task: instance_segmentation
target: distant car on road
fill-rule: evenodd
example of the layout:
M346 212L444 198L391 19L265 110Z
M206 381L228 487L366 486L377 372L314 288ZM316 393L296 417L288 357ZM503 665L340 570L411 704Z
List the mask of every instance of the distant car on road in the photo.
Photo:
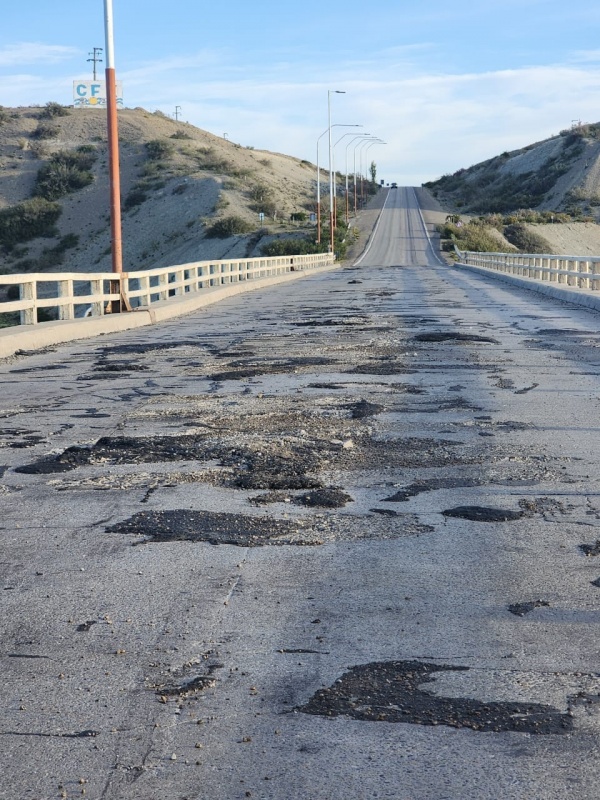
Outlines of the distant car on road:
M391 188L397 188L397 184L398 183L394 182L391 184Z

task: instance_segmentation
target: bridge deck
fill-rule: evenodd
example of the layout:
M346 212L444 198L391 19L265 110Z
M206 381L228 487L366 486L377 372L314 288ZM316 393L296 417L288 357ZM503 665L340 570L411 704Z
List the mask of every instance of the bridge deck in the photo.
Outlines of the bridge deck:
M596 314L440 264L426 238L413 190L392 189L370 248L357 265L237 297L170 323L21 355L2 364L0 467L3 685L1 770L7 799L82 795L93 798L274 798L292 800L483 798L597 798L600 684L597 640L600 621L597 461L600 333Z

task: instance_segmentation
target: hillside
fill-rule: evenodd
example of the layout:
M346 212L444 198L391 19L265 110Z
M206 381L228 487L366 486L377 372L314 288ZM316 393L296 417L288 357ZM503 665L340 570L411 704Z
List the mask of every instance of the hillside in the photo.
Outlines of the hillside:
M315 203L316 168L312 164L286 155L244 147L164 115L139 108L119 110L119 126L123 228L124 270L150 268L198 260L257 255L261 246L276 236L305 234L315 229L306 220ZM20 204L39 194L40 176L44 175L44 196L61 207L35 229L35 239L17 234L0 251L0 272L42 271L49 268L73 271L110 271L106 117L104 110L63 108L54 103L41 108L0 108L0 215L23 210ZM246 234L217 238L208 234L216 221L236 216ZM299 215L300 221L291 221L291 215ZM264 211L264 221L259 220L259 211Z
M579 125L558 135L518 150L503 153L493 158L428 183L424 184L445 208L471 214L509 213L521 209L533 209L568 213L574 219L600 219L600 123L595 125Z

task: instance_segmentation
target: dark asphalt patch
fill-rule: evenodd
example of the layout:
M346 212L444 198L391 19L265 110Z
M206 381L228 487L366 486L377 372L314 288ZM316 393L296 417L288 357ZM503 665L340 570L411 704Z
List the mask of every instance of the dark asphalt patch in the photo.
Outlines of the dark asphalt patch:
M485 702L466 698L450 698L433 695L421 689L421 685L433 682L432 673L469 670L468 668L448 665L436 665L414 661L390 661L354 666L329 688L320 690L304 705L295 709L303 713L327 717L343 716L362 721L416 724L430 726L444 725L455 728L468 728L481 732L514 732L543 735L562 735L573 731L573 721L571 717L550 706L533 703Z
M391 375L416 374L418 370L399 362L373 362L365 364L358 365L345 372L345 374L376 375Z
M519 519L523 516L523 512L490 507L476 506L460 506L450 509L444 510L440 513L447 517L457 518L479 522L498 522L513 521Z
M498 340L491 337L487 337L474 334L469 334L457 332L446 332L439 331L435 332L428 332L414 336L412 340L416 342L429 343L441 343L449 341L463 342L480 343L501 344Z
M294 456L284 457L269 452L250 452L240 453L238 460L238 469L232 483L234 487L247 490L290 490L317 489L322 487L321 481L307 473L315 471L319 466L319 458L307 448L303 454L300 449Z
M16 468L16 472L28 474L44 474L68 471L80 466L106 463L119 464L166 462L187 460L192 461L205 460L214 456L214 445L209 444L205 437L194 435L180 436L148 437L101 437L96 443L89 447L72 446L53 458L43 459L32 464Z
M535 335L554 336L581 336L590 337L597 336L598 331L583 331L576 329L564 329L555 328L551 329L539 329L533 332Z
M372 416L376 416L385 410L383 406L367 402L367 401L363 399L350 405L349 408L352 419L361 419Z
M353 501L353 498L341 489L333 488L321 488L293 498L292 501L295 505L300 505L310 507L333 508L340 508Z
M472 478L449 478L445 479L437 479L415 482L400 490L388 498L384 498L382 502L406 502L411 498L423 493L443 489L470 488L485 485L486 481L484 479Z
M101 349L101 353L105 356L116 355L144 355L153 352L171 350L181 348L199 348L206 349L205 344L196 340L181 340L177 341L148 343L137 343L110 346Z
M149 367L145 365L133 362L113 362L103 363L96 364L95 370L98 372L116 373L138 371L145 371L149 369Z
M26 474L49 474L69 471L81 466L103 464L116 465L182 461L201 462L217 460L221 466L229 468L228 472L223 474L223 482L235 488L255 490L304 490L322 488L322 483L310 473L317 472L323 459L331 458L337 451L320 447L318 442L283 445L279 443L273 446L263 443L259 452L243 446L231 447L225 442L215 440L203 435L190 434L179 436L135 437L102 437L94 444L88 447L73 446L58 455L16 468L16 472ZM345 452L340 445L338 449L340 457Z
M310 543L298 537L301 529L297 523L286 520L277 520L265 517L254 517L232 513L182 510L139 512L127 520L106 528L106 533L120 533L146 536L150 542L165 542L180 541L205 542L215 545L231 545L243 547L256 547L268 545L305 545Z
M549 607L550 604L547 601L539 600L512 604L508 606L508 611L514 615L522 617L532 612L534 609L542 607Z
M598 578L596 580L589 582L594 586L600 588L600 578Z
M594 557L600 555L600 540L597 540L594 545L584 544L579 545L579 549L588 557Z
M263 376L264 375L285 374L293 372L303 367L309 367L328 366L337 362L325 357L298 357L288 359L273 361L266 360L262 363L233 362L229 365L230 369L212 373L208 372L206 377L212 380L220 382L231 380L239 380Z
M76 380L80 382L89 382L103 380L116 380L123 376L123 371L119 372L97 372L90 374L86 374L78 376Z
M290 323L297 327L336 327L340 326L347 327L369 324L369 317L352 317L350 318L332 318L319 320L313 319Z
M97 624L97 620L89 620L77 626L76 631L79 632L89 632L89 631L93 625Z
M21 368L9 370L9 374L25 374L30 373L63 370L67 369L69 367L67 365L59 364L53 364L51 365L41 365L37 367Z
M480 453L458 454L457 449L464 447L462 443L451 440L437 439L426 437L410 437L402 439L392 439L381 441L369 441L362 459L364 466L373 464L378 466L414 468L420 467L429 468L463 465L471 463L479 463L482 457Z

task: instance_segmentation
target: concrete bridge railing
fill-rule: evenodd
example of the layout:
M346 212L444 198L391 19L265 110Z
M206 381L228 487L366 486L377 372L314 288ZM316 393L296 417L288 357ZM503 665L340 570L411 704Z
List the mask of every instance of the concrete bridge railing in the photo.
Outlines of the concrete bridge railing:
M595 291L600 290L600 257L581 257L538 254L504 253L484 253L459 250L455 248L460 263L545 282Z
M11 298L11 291L5 292L6 299L0 298L0 314L19 312L21 325L38 325L40 309L55 309L58 320L73 320L80 317L103 316L110 312L112 303L125 298L133 309L144 309L156 304L207 290L239 283L282 276L286 273L310 270L335 264L335 256L327 254L320 254L194 262L162 268L117 274L111 273L43 273L0 275L0 287L18 287L19 299Z

